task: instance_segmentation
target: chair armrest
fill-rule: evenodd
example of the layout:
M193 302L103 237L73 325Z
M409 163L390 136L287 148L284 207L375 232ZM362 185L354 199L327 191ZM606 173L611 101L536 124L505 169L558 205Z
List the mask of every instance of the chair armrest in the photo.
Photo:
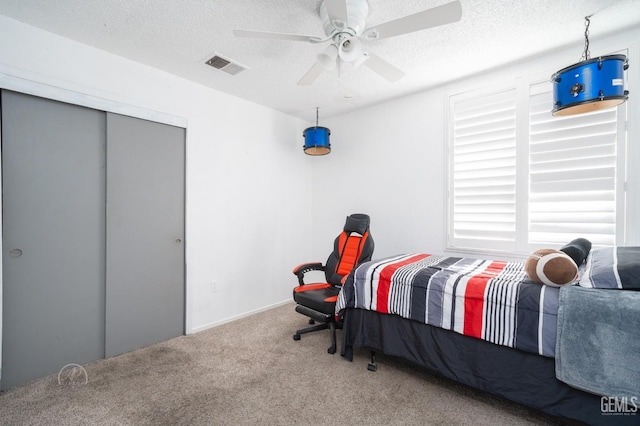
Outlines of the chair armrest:
M311 271L324 271L325 269L324 265L320 262L310 262L308 263L304 263L297 266L293 269L293 274L298 277L298 281L300 285L304 285L304 274Z

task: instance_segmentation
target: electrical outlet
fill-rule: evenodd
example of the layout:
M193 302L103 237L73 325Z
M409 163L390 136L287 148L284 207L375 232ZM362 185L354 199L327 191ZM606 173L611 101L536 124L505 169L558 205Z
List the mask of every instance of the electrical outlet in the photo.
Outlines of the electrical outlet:
M212 281L210 284L210 292L213 293L217 293L219 289L219 285L217 281Z

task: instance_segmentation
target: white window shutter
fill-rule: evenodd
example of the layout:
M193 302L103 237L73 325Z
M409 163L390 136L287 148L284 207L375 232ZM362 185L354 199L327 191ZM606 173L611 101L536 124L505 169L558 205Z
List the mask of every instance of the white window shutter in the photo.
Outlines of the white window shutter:
M530 86L529 135L529 179L528 226L529 244L533 247L539 246L552 247L563 244L577 237L587 238L595 245L614 245L616 241L616 182L618 114L616 107L584 114L554 117L549 113L553 103L552 85L545 82Z
M515 247L516 229L516 91L514 87L495 92L475 96L461 95L452 97L450 105L450 154L449 245L457 248L510 250Z

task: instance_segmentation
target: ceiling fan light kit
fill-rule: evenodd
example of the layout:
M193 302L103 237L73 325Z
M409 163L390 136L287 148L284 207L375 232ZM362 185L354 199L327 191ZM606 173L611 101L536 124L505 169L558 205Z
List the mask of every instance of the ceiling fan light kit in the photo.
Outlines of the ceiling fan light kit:
M380 57L364 49L361 40L374 41L422 30L459 21L462 15L461 5L458 0L384 23L367 27L366 22L369 12L368 0L323 0L319 6L318 13L321 20L326 38L312 36L244 30L234 30L235 36L268 39L275 39L308 42L314 44L330 42L329 46L317 56L317 61L298 82L298 85L310 85L326 70L334 70L340 61L351 62L355 68L362 64L390 82L396 81L404 76L404 72Z
M334 44L328 45L322 53L318 54L317 59L318 63L320 63L324 69L328 70L332 70L336 68L336 60L338 56L339 52L338 48Z
M361 59L365 58L362 48L362 44L359 39L349 36L351 37L345 37L340 43L339 52L339 56L343 61L348 62L355 62Z
M602 56L594 59L590 59L588 34L589 36L590 15L585 18L585 46L580 62L560 70L552 75L551 80L553 86L554 102L552 112L552 116L561 116L585 113L617 106L625 102L628 98L629 91L625 90L624 71L629 68L626 56L621 54Z

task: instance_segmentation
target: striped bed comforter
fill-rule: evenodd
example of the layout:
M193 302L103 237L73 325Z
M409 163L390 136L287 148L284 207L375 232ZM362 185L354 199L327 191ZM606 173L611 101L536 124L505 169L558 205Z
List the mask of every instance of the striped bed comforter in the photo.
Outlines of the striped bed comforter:
M522 263L439 256L427 254L407 254L363 263L349 276L340 293L336 305L336 314L341 314L345 308L365 309L387 314L392 314L498 344L550 357L555 353L559 289L538 284L528 279Z

